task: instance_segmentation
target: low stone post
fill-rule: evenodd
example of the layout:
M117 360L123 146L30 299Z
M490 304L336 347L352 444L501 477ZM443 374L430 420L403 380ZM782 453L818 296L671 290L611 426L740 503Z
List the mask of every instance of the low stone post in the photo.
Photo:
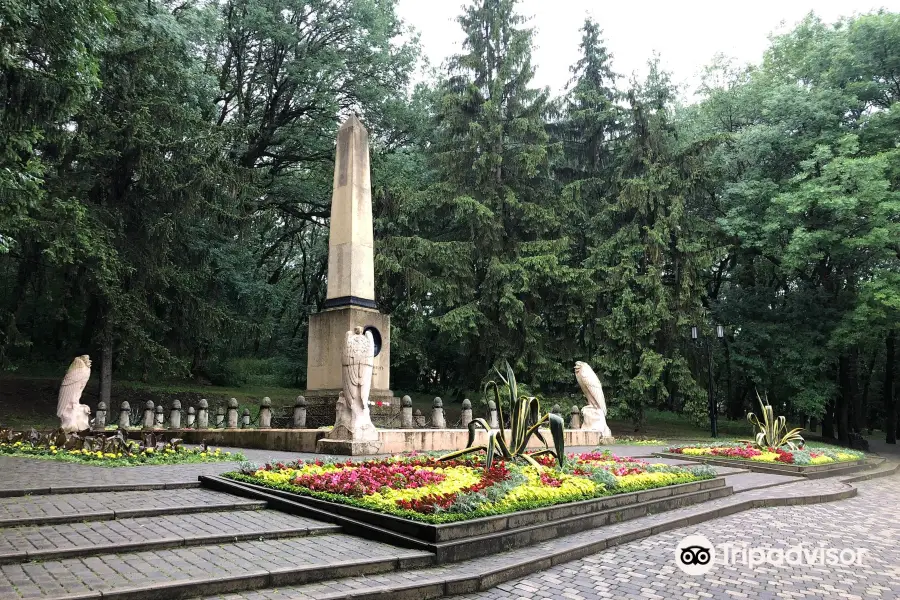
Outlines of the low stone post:
M493 400L489 400L488 405L489 417L488 421L491 428L494 429L499 429L500 426L498 417L498 413L495 401Z
M197 412L197 429L207 429L209 426L209 420L208 401L205 399L201 399L199 403L199 408Z
M307 415L307 402L304 396L301 395L296 398L293 416L293 427L296 429L302 429L306 427Z
M571 410L570 423L570 429L581 429L581 414L579 409L577 405L573 405Z
M268 397L264 397L261 404L258 428L265 429L271 428L272 415L271 406L271 399Z
M145 405L145 408L143 414L142 427L146 429L152 429L154 424L154 404L152 401L148 400Z
M119 415L118 424L119 428L126 429L131 428L131 410L130 405L127 401L123 401L120 406L120 411Z
M551 410L551 414L561 415L561 409L559 405L560 404L554 404Z
M99 430L104 430L106 426L107 414L107 406L105 402L101 401L98 405L94 422L94 429Z
M189 406L187 412L186 428L194 428L196 421L196 414L195 410L193 406Z
M165 421L164 413L164 409L162 404L156 406L155 417L155 427L160 428L164 427L164 419Z
M461 425L463 429L468 429L469 423L473 420L471 402L469 399L464 399L462 403L461 421Z
M228 400L228 406L226 422L226 428L234 429L238 427L238 402L235 397Z
M441 397L435 397L433 403L433 407L431 419L431 428L440 429L446 429L446 423L442 401Z
M217 409L216 414L215 428L224 428L225 424L226 416L226 411L224 406L218 405Z
M171 412L170 411L169 428L172 429L181 429L181 412L182 406L180 400L176 399L173 402Z
M416 409L413 417L414 427L419 428L425 428L426 420L420 409Z
M241 422L242 428L249 428L251 423L251 414L249 408L245 408L243 411L242 418Z
M414 425L413 420L413 416L412 401L409 395L404 395L401 400L401 428L413 428Z

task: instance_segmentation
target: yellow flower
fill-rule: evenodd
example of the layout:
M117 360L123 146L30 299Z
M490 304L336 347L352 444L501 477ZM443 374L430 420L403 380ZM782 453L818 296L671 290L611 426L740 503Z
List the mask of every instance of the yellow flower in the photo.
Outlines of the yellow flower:
M55 455L59 452L55 449L52 449L51 452L51 454Z
M52 445L48 448L52 451L55 451L57 449L55 445Z
M207 455L207 453L205 452L201 452L200 455L202 457L206 457Z
M756 456L752 456L750 460L758 462L776 462L779 457L778 453L770 452L762 452L762 454Z
M683 448L681 453L688 455L694 455L694 456L711 454L711 448L705 447L700 447L698 448Z
M152 448L147 448L143 451L147 454L152 454L154 451L154 449Z

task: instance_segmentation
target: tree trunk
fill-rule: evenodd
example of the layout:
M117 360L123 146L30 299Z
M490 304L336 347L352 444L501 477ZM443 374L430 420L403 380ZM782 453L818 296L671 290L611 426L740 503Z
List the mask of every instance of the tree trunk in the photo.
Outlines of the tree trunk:
M837 398L836 413L838 436L838 440L844 442L849 441L849 411L852 395L850 389L851 374L850 373L850 360L847 354L842 354L839 360L839 389Z
M100 390L99 401L105 403L108 411L112 410L111 409L110 397L111 399L113 345L110 337L105 337L102 343L101 356Z
M891 330L888 334L886 340L886 354L884 374L884 381L882 393L883 403L885 410L885 420L886 442L890 444L897 444L897 422L898 418L896 401L894 395L894 371L896 356L896 346L897 330Z
M855 433L861 433L864 422L864 413L862 403L862 398L859 390L860 360L860 356L859 349L855 347L851 352L848 361L848 404L850 408L850 430Z
M828 400L822 420L822 438L833 439L834 437L834 398Z

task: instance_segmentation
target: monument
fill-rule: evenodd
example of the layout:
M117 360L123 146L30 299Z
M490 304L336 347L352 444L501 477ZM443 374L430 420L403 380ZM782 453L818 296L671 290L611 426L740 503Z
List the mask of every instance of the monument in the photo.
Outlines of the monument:
M575 367L575 375L580 387L585 395L589 405L581 409L582 419L581 430L599 431L602 438L613 438L606 420L607 409L601 383L591 367L586 363L577 360Z
M342 125L338 132L331 211L326 300L322 311L310 316L308 345L307 382L307 427L318 427L335 423L337 398L342 390L342 349L346 334L360 327L371 335L374 347L370 399L373 404L389 406L399 414L400 407L393 400L393 392L389 389L390 373L390 318L378 312L375 300L373 226L368 133L356 116L350 116Z
M66 432L80 432L90 428L90 406L80 404L80 398L88 382L91 372L91 361L88 355L82 355L75 358L71 364L61 384L58 398L57 415L61 421L61 429Z
M322 453L358 455L363 454L377 454L381 447L377 430L371 420L368 397L372 386L375 347L373 333L358 326L352 331L347 331L342 353L342 388L337 399L335 425L327 437L317 442L317 451Z

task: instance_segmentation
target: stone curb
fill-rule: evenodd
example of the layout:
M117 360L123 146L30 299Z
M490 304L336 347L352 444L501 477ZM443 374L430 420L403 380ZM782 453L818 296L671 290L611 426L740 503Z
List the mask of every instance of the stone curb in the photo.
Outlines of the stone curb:
M146 491L181 489L193 489L201 487L199 482L191 481L181 482L137 484L110 484L75 486L64 486L39 488L0 489L0 498L11 497L18 497L30 495L52 495L82 493L105 492Z
M586 557L606 549L671 530L700 523L755 508L817 504L850 498L857 495L857 488L847 485L847 489L835 492L805 496L776 497L746 500L686 517L682 517L599 539L537 558L530 558L502 567L452 577L440 576L414 583L371 587L356 590L314 595L319 600L419 600L486 591L502 583L562 564ZM459 571L465 570L464 563L455 563ZM598 528L597 533L602 534L603 528Z
M224 511L256 510L266 508L266 501L245 501L243 502L232 502L198 505L189 505L139 509L126 509L114 511L97 511L48 516L22 517L11 519L0 519L0 528L23 526L34 526L110 520L142 517Z
M875 469L863 474L839 479L841 482L849 484L893 475L900 472L900 462L894 463L886 468ZM886 463L891 464L890 461L885 460ZM879 467L884 466L883 462Z
M303 527L286 529L266 530L236 534L214 534L188 537L178 536L128 543L106 544L57 549L39 550L31 550L8 554L0 554L0 565L34 561L58 560L64 558L85 557L103 554L115 554L205 545L214 545L256 540L270 540L294 537L304 537L340 533L340 526L324 524L320 527Z

